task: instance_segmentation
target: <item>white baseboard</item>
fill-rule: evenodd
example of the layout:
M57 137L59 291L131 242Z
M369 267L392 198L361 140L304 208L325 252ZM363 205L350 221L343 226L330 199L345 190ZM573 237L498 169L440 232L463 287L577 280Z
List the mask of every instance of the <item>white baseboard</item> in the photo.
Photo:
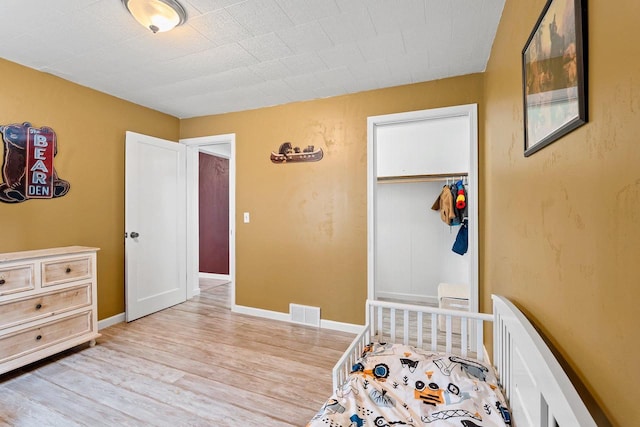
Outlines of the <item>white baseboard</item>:
M199 287L198 288L194 288L192 291L192 297L194 297L200 295L201 291Z
M291 321L289 313L285 313L238 305L233 305L231 311L236 313L248 315L275 320L287 322L289 323L300 324L296 322ZM328 320L320 320L320 328L357 334L362 331L363 325L350 324Z
M126 319L124 311L123 313L118 314L102 320L98 321L98 330L100 330L119 323L125 322Z
M199 272L199 278L209 279L224 280L230 281L230 275L228 274L221 274L213 273Z
M238 305L234 305L231 309L232 312L258 317L281 321L290 322L290 317L288 313L285 313L267 310L257 308Z
M296 322L291 321L289 313L285 313L244 306L234 305L231 310L236 313L291 323L300 324ZM357 334L362 330L363 325L345 323L321 319L320 324L320 328ZM125 313L121 313L114 316L98 321L98 329L100 330L119 323L125 322ZM194 295L199 294L200 290L194 290Z
M438 300L437 296L418 295L406 293L394 292L376 291L376 298L382 298L399 300L406 301L411 301L428 303L438 305Z
M364 325L351 324L347 323L339 322L328 320L321 320L321 326L319 327L326 329L339 331L356 334L360 333L363 329Z

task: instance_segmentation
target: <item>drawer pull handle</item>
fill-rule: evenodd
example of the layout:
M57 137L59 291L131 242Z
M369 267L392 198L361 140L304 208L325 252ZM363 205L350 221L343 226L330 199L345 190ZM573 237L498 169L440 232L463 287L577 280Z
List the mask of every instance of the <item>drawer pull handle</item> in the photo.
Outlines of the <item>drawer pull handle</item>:
M42 339L42 335L38 335L36 338L37 342L38 341Z
M71 268L69 267L67 267L65 271L67 274L71 272Z
M0 285L4 285L6 283L5 279L0 279Z
M40 310L42 308L42 304L40 303L38 303L35 307L36 310Z

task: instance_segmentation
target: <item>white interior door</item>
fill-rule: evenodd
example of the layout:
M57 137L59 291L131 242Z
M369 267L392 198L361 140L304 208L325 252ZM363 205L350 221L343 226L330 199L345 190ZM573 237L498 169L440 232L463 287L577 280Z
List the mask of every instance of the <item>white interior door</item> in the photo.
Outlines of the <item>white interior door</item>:
M186 211L185 146L177 143L126 131L125 228L125 276L126 298L126 320L130 321L185 301L187 293L186 278Z

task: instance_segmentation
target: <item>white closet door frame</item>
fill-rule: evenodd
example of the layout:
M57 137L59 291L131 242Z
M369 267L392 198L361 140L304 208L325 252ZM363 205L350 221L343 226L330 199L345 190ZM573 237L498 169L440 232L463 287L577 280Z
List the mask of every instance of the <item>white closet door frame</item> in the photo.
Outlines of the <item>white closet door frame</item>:
M479 309L478 234L479 225L478 220L478 138L477 103L457 106L368 117L367 130L367 159L368 165L367 196L368 272L368 299L375 299L375 252L376 243L375 228L376 194L375 190L377 177L376 164L376 128L380 126L416 121L455 117L468 117L469 123L470 164L468 182L469 250L473 255L470 261L470 309L476 313Z

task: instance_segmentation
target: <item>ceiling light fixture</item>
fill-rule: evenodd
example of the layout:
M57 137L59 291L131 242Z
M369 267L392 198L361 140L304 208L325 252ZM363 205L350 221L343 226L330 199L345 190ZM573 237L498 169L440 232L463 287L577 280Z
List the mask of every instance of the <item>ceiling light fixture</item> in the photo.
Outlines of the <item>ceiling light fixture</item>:
M129 12L140 24L149 29L154 33L168 31L186 22L187 17L186 12L182 5L175 0L122 0L122 2Z

